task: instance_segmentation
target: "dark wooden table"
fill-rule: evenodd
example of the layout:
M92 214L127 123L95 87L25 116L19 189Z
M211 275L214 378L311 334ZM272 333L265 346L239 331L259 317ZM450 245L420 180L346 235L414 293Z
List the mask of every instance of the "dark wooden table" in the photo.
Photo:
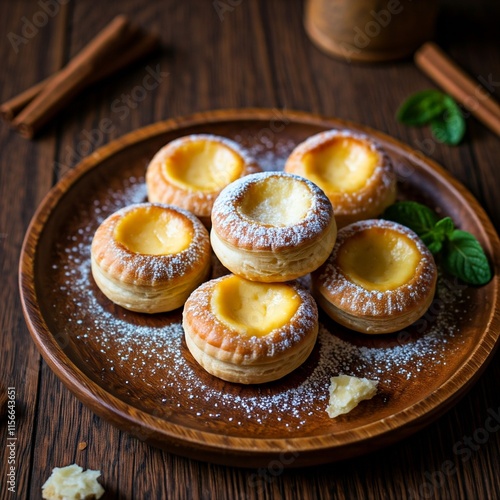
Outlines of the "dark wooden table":
M8 454L4 423L0 439L1 498L40 498L41 486L54 468L76 462L85 468L100 469L108 498L395 498L440 498L491 499L500 497L500 424L483 431L490 415L500 413L500 359L498 353L477 384L452 410L426 429L390 448L350 461L306 469L281 471L268 468L249 470L214 465L190 460L153 448L116 429L89 411L62 385L38 354L25 326L17 286L17 266L23 235L37 206L54 183L84 155L129 131L165 118L218 108L257 107L304 110L360 122L392 135L437 160L471 190L485 208L498 230L500 226L499 139L472 118L467 118L467 136L458 148L432 142L429 130L408 128L394 120L395 109L411 93L434 86L409 60L377 65L357 65L329 58L311 45L302 28L302 2L298 0L146 1L99 2L84 0L67 2L18 0L0 4L1 102L58 69L116 14L123 12L147 28L159 32L167 49L162 53L85 92L33 142L22 138L2 123L0 127L1 277L0 379L3 386L16 388L16 494L8 493L6 479ZM475 77L490 81L493 94L500 96L499 3L485 0L449 1L442 8L437 39L439 43ZM142 82L148 65L165 73L157 87L119 109L117 104ZM99 129L102 118L112 119L111 134ZM48 15L41 15L42 3L53 6ZM78 451L78 442L87 442L87 449ZM40 26L30 31L27 22L35 22Z

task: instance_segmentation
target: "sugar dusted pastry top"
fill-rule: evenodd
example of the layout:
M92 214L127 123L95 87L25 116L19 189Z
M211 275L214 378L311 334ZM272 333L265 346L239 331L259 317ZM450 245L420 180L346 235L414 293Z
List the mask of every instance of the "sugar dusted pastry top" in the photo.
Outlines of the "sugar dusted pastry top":
M92 243L92 256L103 271L134 285L151 285L179 280L193 272L196 267L195 263L205 261L209 252L209 242L206 230L196 218L188 211L160 204L143 203L126 207L112 214L97 230ZM149 216L156 217L156 211L171 218L164 226L166 230L163 250L160 242L148 243L144 234L148 229L140 217L150 221ZM139 237L134 238L134 229L140 226ZM158 232L151 226L149 233Z
M190 306L184 309L184 322L189 324L206 347L208 354L217 351L218 360L242 364L252 363L258 360L275 358L300 346L306 339L317 324L317 306L309 293L297 284L266 284L250 282L233 275L229 275L205 283L192 293L189 299ZM255 311L255 321L245 321L245 316L252 313L248 304L240 304L240 306L221 308L231 296L239 295L240 299L248 294L247 302L252 302L250 296L260 293L264 294L252 305L260 304ZM268 304L269 310L261 314L265 305L260 299L275 301L275 305ZM223 296L217 297L218 288ZM233 287L240 287L239 291L232 290ZM240 307L242 312L234 312ZM242 320L248 325L243 325Z
M213 204L220 191L231 182L243 176L260 171L258 164L238 143L224 137L208 134L193 134L173 140L159 150L149 164L146 174L146 181L149 201L172 204L192 211L206 223L210 221L210 215Z
M298 176L281 172L265 172L251 175L233 182L223 190L215 202L212 214L212 228L224 237L225 241L240 248L270 250L281 248L299 247L327 229L331 224L333 210L328 199L321 189L308 180Z
M172 182L187 190L197 190L209 193L217 192L223 187L236 179L243 174L246 165L256 163L243 148L237 143L224 137L208 134L194 134L176 139L167 145L165 151L170 151L170 155L164 155L164 171ZM218 167L222 164L226 169Z
M332 203L340 228L358 220L376 217L394 201L396 190L396 178L390 158L374 141L365 135L343 130L329 130L317 134L308 138L294 149L286 162L285 171L304 176L319 186L326 194Z
M251 336L262 337L274 330L283 327L295 314L300 304L300 296L293 287L283 284L264 284L245 280L237 276L230 276L218 282L213 288L210 306L215 316L230 329L244 336Z
M354 315L369 317L397 315L415 307L425 301L436 280L436 268L432 255L425 245L413 231L399 224L384 220L367 220L352 224L339 231L336 244L330 257L315 273L315 285L328 300ZM354 245L342 255L343 249L354 238L368 231L375 231L379 233L386 233L388 244L387 253L374 242L366 241L366 249L360 250L360 255L356 255ZM390 274L384 275L383 262L377 271L377 261L385 258L397 260L389 266ZM376 279L371 279L369 274L373 276L377 273ZM389 241L392 237L402 239L398 240ZM391 236L392 231L397 236Z

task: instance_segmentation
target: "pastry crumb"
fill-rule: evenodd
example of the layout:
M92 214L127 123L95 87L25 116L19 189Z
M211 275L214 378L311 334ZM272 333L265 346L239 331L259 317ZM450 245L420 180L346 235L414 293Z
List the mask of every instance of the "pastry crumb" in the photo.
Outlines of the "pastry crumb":
M85 450L87 447L87 442L83 441L78 444L78 450L81 451Z
M101 475L101 471L88 470L84 471L78 464L73 464L62 468L55 467L51 475L42 487L42 498L48 500L90 500L94 499L98 500L104 493L104 489L96 479Z
M326 410L330 418L334 418L342 414L348 413L359 404L360 401L371 399L377 392L378 381L370 380L366 378L361 378L345 375L336 376L331 378L330 390L330 399Z

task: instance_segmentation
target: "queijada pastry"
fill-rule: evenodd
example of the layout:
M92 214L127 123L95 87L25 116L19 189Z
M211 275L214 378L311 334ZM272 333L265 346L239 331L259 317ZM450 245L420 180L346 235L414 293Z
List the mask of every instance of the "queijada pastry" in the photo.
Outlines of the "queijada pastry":
M374 141L363 135L341 130L330 130L312 136L295 148L287 160L284 171L297 174L309 179L320 187L329 198L333 206L338 227L340 228L357 221L376 217L395 201L396 193L396 176L390 158Z
M196 134L179 138L169 143L157 152L147 167L146 178L148 201L175 205L191 211L208 227L210 223L210 216L214 200L225 186L237 179L244 176L261 170L258 165L240 145L233 141L219 136L203 134Z
M331 255L324 265L313 274L313 289L319 304L330 317L342 325L359 332L374 334L394 332L409 326L424 314L430 306L435 292L437 277L437 269L432 255L425 245L413 231L399 224L384 220L368 220L355 223L344 228L339 231L336 244Z
M207 278L210 268L210 245L208 232L202 223L193 214L180 208L161 204L143 203L126 207L109 216L98 228L93 239L91 249L91 261L92 273L96 283L105 296L115 303L127 309L139 312L152 313L171 311L183 305L190 293Z
M216 200L212 213L211 241L213 250L223 265L232 272L247 279L262 282L281 282L291 280L307 274L317 268L326 260L334 245L337 232L332 206L323 191L310 181L298 176L281 172L265 172L250 175L236 181L225 188Z
M307 359L315 344L318 332L318 315L316 303L308 291L295 282L269 284L249 281L235 275L227 275L204 283L191 294L185 305L183 313L183 325L187 347L195 359L208 373L226 381L245 384L259 384L279 379L296 369Z

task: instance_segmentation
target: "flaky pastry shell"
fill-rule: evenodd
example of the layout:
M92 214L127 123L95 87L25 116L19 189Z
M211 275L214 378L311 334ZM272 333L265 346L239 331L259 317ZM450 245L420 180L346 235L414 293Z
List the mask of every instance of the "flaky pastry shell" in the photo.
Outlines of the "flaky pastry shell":
M249 280L265 282L280 282L292 280L305 275L317 268L326 260L335 243L337 228L331 204L321 189L308 180L298 176L281 172L267 172L248 176L233 183L224 189L216 201L213 208L211 238L212 248L223 265L232 272ZM242 201L251 185L255 183L265 182L272 177L290 177L307 187L312 197L312 203L310 209L298 223L287 226L276 226L260 223L242 214L240 210Z
M211 302L212 294L217 283L229 277L225 276L206 282L194 291L186 302L183 313L183 325L187 345L195 360L210 374L227 381L244 384L255 384L269 382L283 377L298 367L307 359L315 344L318 332L318 313L316 304L309 292L295 282L290 284L300 297L300 305L288 323L262 337L242 335L220 320L212 309Z
M343 130L329 130L312 136L300 144L292 152L285 163L285 171L307 177L302 161L305 155L321 148L326 144L335 139L345 137L366 143L366 147L378 155L378 162L371 176L367 178L364 186L353 192L325 191L333 206L338 229L357 221L374 218L381 214L385 209L395 201L397 188L396 177L391 159L375 142L367 136Z
M202 282L206 279L210 269L210 245L208 232L201 222L192 214L176 207L158 204L143 203L126 207L109 216L98 228L93 239L91 249L91 267L94 280L102 292L113 302L127 309L139 312L152 313L171 311L183 305L190 293ZM191 229L193 235L189 246L179 253L163 255L150 255L133 252L114 238L115 227L124 216L139 207L147 207L151 206L160 207L181 215L187 229Z
M182 187L170 180L163 168L166 158L170 157L180 146L191 141L208 140L223 144L241 158L243 165L240 177L261 171L260 165L237 143L227 138L209 134L194 134L187 136L181 137L167 144L156 153L148 165L146 173L146 183L149 201L174 205L188 210L194 214L204 223L206 227L210 227L211 221L211 212L215 200L223 188L208 192Z
M318 303L327 314L338 323L351 329L364 333L374 334L394 332L405 328L424 315L432 302L435 293L437 278L437 269L432 254L421 240L414 232L402 225L386 220L368 220L355 223L339 230L337 241L331 256L312 276L313 292ZM345 241L360 231L374 226L398 231L414 242L420 255L420 260L411 278L399 287L385 291L369 290L353 282L342 270L337 261L338 253Z

